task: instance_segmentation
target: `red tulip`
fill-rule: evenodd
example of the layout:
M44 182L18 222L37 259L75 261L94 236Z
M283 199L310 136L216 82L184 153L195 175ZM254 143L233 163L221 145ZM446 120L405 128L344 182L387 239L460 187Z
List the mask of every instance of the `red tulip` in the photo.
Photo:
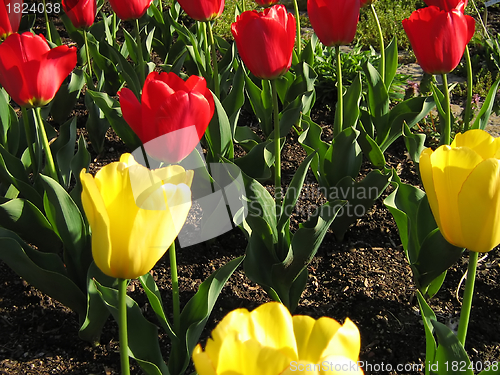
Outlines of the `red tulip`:
M418 62L424 71L430 74L441 74L451 72L459 63L463 55L466 46L473 36L475 28L475 19L469 16L456 9L447 12L435 6L430 6L413 12L410 18L402 21L404 29L408 37Z
M88 29L94 22L97 10L96 0L61 0L62 7L74 26L75 28Z
M467 0L424 0L427 5L430 6L436 6L441 9L446 11L450 11L454 9L460 10L463 14L465 8L467 5Z
M23 0L4 0L0 2L0 40L3 40L11 34L17 32L19 27L22 15L22 10Z
M197 21L207 21L212 20L220 16L224 10L225 0L177 0L185 12L193 19Z
M149 7L153 0L109 0L110 5L119 18L123 20L138 19L142 17L145 13Z
M0 83L18 105L25 107L36 107L45 105L52 100L64 80L75 67L77 62L77 48L64 45L51 49L43 36L27 32L22 34L11 34L0 46Z
M356 32L357 24L359 19L360 5L360 0L308 0L307 6L310 22L317 36L324 45L329 47L334 46L350 44L353 40Z
M280 1L278 0L255 0L256 3L261 6L266 7L276 4Z
M215 106L213 97L203 77L193 76L184 81L174 73L164 73L152 72L146 77L140 103L131 90L124 88L119 92L120 101L123 117L144 144L147 153L155 159L169 163L175 163L183 159L196 147L203 135L214 113Z
M233 35L241 58L249 70L257 77L264 79L273 79L278 77L287 71L291 65L296 33L295 17L287 11L284 5L276 5L261 12L254 11L246 11L237 17L236 22L232 24L231 29Z

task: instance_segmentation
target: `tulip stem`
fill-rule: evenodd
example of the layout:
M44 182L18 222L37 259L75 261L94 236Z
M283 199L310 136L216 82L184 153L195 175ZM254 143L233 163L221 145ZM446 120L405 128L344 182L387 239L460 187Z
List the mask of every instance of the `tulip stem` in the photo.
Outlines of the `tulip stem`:
M118 316L120 351L121 375L130 375L130 370L128 348L127 318L127 308L126 301L128 281L127 279L117 279L118 283L118 288L119 296L118 294L119 303L118 310L119 316Z
M47 9L45 0L43 0L43 6L45 18L46 26L46 33L48 41L52 42L52 38L48 16L46 9Z
M280 134L279 117L278 96L276 82L274 79L270 81L272 89L273 106L274 116L274 132L275 154L275 196L276 216L278 221L281 214L282 195L281 186L281 155Z
M449 145L451 138L451 119L450 98L448 85L447 78L447 74L442 74L443 89L444 93L445 101L445 123L442 128L442 132L440 141L440 145Z
M145 164L148 169L150 169L150 165L149 163L148 156L145 149L144 144L141 144L141 150L144 158Z
M143 54L142 47L142 43L140 33L140 28L139 21L140 20L136 19L135 27L136 33L137 50L139 70L141 82L141 86L144 84L145 80L145 67Z
M174 324L174 330L176 334L180 334L180 310L179 289L177 269L176 255L175 240L171 245L168 251L169 252L170 266L171 277L172 287L173 310L174 318L173 316Z
M90 81L92 82L93 85L93 75L92 71L90 55L89 48L87 33L86 29L84 32L84 38L86 53L88 68L88 72L90 77ZM91 88L94 89L94 87Z
M42 143L43 149L45 150L47 167L48 171L47 170L48 175L54 179L55 181L59 181L50 147L41 114L41 107L35 107L34 110L37 122L37 127Z
M293 1L294 5L294 9L296 22L296 42L297 56L300 56L301 50L301 32L300 15L298 6L298 2L299 1L295 0Z
M28 144L28 148L30 156L32 169L34 175L36 176L38 173L38 165L34 148L33 141L31 138L31 130L29 124L28 114L26 109L25 107L21 107L24 126L25 131L26 135L26 139Z
M241 0L241 12L244 13L242 12L246 11L246 9L245 0Z
M213 76L214 88L215 94L218 99L220 99L220 86L219 81L218 64L216 50L216 45L213 33L212 24L209 20L207 23L208 29L209 39L211 47L211 51L213 70Z
M335 48L336 49L337 69L337 101L335 117L334 123L333 136L335 137L343 131L343 91L341 63L340 46L337 45Z
M467 275L463 300L461 309L460 318L457 336L462 346L466 346L465 345L466 338L473 298L477 264L478 260L478 252L469 251L469 261Z
M113 45L117 44L116 43L116 36L117 20L117 16L115 12L113 10L112 19L112 27Z
M163 14L163 7L162 0L159 0L158 2L159 8L158 8L161 14Z
M379 71L381 75L382 79L385 85L385 51L384 38L382 30L377 13L375 7L373 3L371 3L370 6L373 15L376 22L377 27L379 36L380 52L380 56Z
M467 78L467 96L465 106L463 121L463 132L469 130L469 124L471 117L472 96L473 82L472 69L469 49L467 44L464 53L466 62Z

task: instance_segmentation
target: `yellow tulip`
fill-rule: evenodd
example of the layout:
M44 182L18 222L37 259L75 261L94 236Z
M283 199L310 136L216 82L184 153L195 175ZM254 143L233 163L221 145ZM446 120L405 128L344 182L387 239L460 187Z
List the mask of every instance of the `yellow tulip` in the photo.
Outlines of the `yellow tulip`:
M110 163L97 172L95 178L83 169L80 174L82 185L82 204L92 231L92 252L95 263L104 273L115 278L128 279L136 278L150 271L176 238L186 219L191 206L191 192L190 188L194 171L185 171L181 166L171 166L151 171L136 162L131 154L123 154L118 162Z
M462 134L458 134L450 146L446 145L440 147L433 152L430 148L424 150L420 157L420 173L430 206L439 228L445 239L452 244L459 247L463 247L476 252L488 252L500 243L500 138L494 138L483 130L474 129Z
M307 374L311 375L328 374L364 374L357 363L360 349L360 336L356 325L348 319L341 325L333 319L324 316L316 320L308 316L297 315L292 317L287 308L276 302L270 302L260 306L251 312L245 309L237 309L227 314L212 332L212 338L208 339L204 352L199 344L194 348L193 359L198 375L276 375Z

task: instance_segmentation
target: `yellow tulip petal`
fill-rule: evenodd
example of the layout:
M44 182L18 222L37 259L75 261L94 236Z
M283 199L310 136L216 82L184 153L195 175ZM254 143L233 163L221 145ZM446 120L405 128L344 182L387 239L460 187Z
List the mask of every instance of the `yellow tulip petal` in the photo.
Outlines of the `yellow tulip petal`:
M430 161L432 168L433 186L438 204L438 208L439 220L437 220L440 229L444 237L451 243L457 246L463 246L463 237L460 228L460 221L457 201L459 192L464 182L472 171L482 160L481 156L474 151L468 148L451 148L448 146L440 146L430 157ZM436 218L436 212L433 211Z
M196 370L199 375L217 375L217 373L211 359L207 353L203 352L199 343L195 348L192 355L193 362Z
M323 365L320 372L321 375L331 374L336 375L362 375L363 373L362 369L359 367L357 362L345 357L337 355L332 355L324 358L322 363Z
M324 358L332 355L345 357L355 362L359 359L360 345L360 334L356 325L347 317L344 324L339 328L322 353L321 358Z
M182 167L178 165L172 165L167 167L153 170L151 172L157 177L163 181L163 184L167 183L176 184L184 183L190 187L194 175L194 171L187 171Z
M338 330L341 326L336 320L326 317L322 317L317 320L308 317L294 316L293 318L295 335L299 352L299 359L313 363L318 363L325 349ZM311 319L313 324L311 326Z
M105 204L95 182L94 178L83 169L80 174L80 178L82 185L82 204L88 221L92 231L92 251L94 260L99 269L109 276L116 277L110 270L111 246L110 227L110 223Z
M250 330L252 337L265 346L273 348L278 348L285 353L291 359L297 358L297 348L294 334L292 317L289 311L283 304L276 302L272 302L261 305L250 313Z
M120 163L123 163L127 165L127 167L133 166L134 165L138 165L138 164L133 155L129 153L125 153L120 156Z
M441 229L440 215L439 204L434 186L433 169L432 171L431 157L434 151L430 148L427 148L421 153L419 161L419 166L420 174L428 200L430 206L437 224Z
M249 318L250 313L247 309L241 308L232 311L225 316L212 332L212 338L207 340L205 351L209 356L213 362L216 369L218 367L219 355L223 341L228 336L236 334L240 340L245 341L251 338L248 332Z
M494 157L500 147L500 143L486 131L479 129L474 129L468 131L464 133L458 133L453 141L451 145L452 148L459 147L466 147L473 150L477 153L484 159L486 159Z
M473 251L482 252L487 252L491 250L500 243L500 160L492 158L482 161L472 172L465 181L458 196L458 202L461 230L463 234L464 241L463 246Z

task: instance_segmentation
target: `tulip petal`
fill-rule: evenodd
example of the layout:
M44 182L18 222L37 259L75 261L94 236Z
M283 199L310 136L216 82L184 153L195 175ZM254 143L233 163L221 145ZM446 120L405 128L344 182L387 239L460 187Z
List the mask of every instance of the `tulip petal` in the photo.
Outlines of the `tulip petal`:
M463 243L469 250L479 252L487 252L491 250L500 243L500 162L498 159L490 158L477 165L464 182L461 190L458 195L458 206L461 230L463 234L464 241Z
M293 322L291 314L283 304L277 302L264 304L252 311L250 315L250 331L253 338L254 338L264 346L280 349L284 353L290 358L297 358L297 347L294 335Z
M92 254L95 262L99 269L109 276L113 276L110 269L110 263L112 246L110 232L110 222L106 207L95 181L94 178L83 169L80 174L80 178L82 185L82 204L88 221L92 230Z
M200 375L217 375L216 370L211 360L207 353L202 351L202 349L199 343L195 348L193 352L192 359L195 366L196 372Z
M295 336L297 341L298 355L301 360L307 361L313 363L319 363L320 359L324 356L323 353L325 349L338 330L341 326L336 320L326 317L322 317L316 320L307 316L294 316L293 320Z
M458 194L464 182L472 171L482 160L481 156L471 149L465 148L452 148L449 146L440 146L430 157L430 162L432 169L433 182L429 187L426 183L426 179L422 178L426 192L433 188L436 195L435 202L429 197L429 201L440 230L447 241L456 246L463 247L464 240L460 228L460 221L457 200ZM438 207L437 213L432 205L437 203Z
M360 349L360 335L357 326L347 317L344 323L337 331L326 347L321 356L321 358L333 355L338 356L345 357L355 362L358 361Z
M40 63L36 84L37 92L32 95L39 100L39 104L45 104L52 100L64 80L71 72L75 67L77 63L77 57L76 48L63 45L50 50Z
M422 182L426 192L427 198L437 224L439 228L441 228L440 209L434 185L433 168L432 170L431 157L434 151L430 148L426 148L426 149L422 151L419 161L419 169Z
M142 114L141 104L135 95L131 90L127 88L122 88L118 93L121 108L123 117L127 123L142 141L143 139Z
M500 138L494 138L488 133L480 129L473 129L463 133L458 133L453 141L451 145L452 148L459 147L466 147L473 150L477 153L484 159L493 158L500 149Z

